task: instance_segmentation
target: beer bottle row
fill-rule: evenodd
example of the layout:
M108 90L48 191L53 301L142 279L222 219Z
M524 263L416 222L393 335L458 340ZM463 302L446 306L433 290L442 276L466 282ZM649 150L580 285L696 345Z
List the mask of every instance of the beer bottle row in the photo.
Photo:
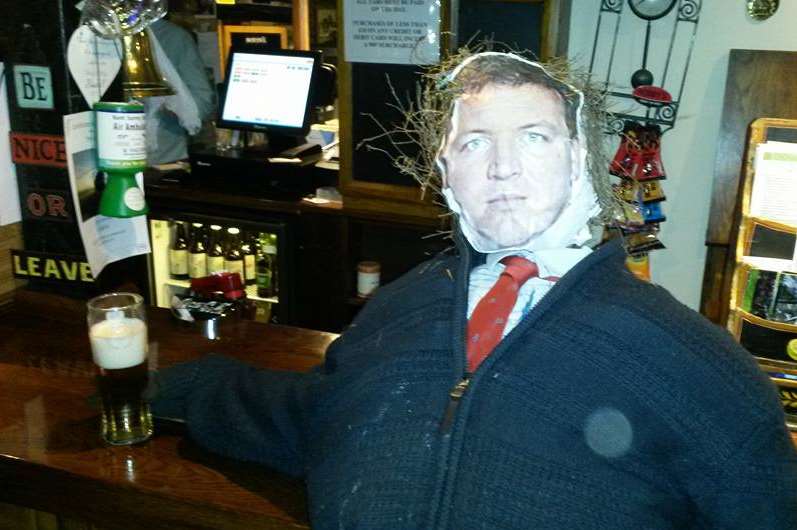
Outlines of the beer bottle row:
M169 251L169 260L170 274L172 278L184 280L203 277L216 272L238 272L246 285L257 285L257 292L259 297L272 297L277 295L277 262L276 257L277 239L275 234L243 231L236 227L224 227L220 225L212 224L207 227L201 223L176 222L174 234Z

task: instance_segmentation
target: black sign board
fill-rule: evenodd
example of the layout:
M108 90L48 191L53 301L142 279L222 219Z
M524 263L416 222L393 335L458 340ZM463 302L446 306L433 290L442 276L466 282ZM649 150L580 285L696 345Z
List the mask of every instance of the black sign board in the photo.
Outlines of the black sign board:
M14 278L31 279L71 283L93 283L94 281L89 265L82 257L67 255L60 255L11 249Z

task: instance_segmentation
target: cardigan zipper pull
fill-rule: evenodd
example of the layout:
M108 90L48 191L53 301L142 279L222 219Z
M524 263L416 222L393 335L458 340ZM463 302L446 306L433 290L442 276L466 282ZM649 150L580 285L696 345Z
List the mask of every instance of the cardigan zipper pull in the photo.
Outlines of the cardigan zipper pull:
M449 394L450 398L447 405L443 418L440 425L440 431L444 434L449 434L460 401L468 387L470 380L466 377L460 381L450 390Z

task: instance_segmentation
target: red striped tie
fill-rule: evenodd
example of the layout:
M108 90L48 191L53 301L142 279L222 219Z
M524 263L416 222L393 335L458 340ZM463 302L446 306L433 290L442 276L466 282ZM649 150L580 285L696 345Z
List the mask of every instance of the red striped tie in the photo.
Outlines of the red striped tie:
M523 284L530 278L538 276L539 270L535 263L519 256L509 256L500 261L506 266L494 285L477 304L469 320L467 327L467 345L468 371L473 373L500 341L509 315L517 300L518 292ZM552 277L547 279L556 280Z

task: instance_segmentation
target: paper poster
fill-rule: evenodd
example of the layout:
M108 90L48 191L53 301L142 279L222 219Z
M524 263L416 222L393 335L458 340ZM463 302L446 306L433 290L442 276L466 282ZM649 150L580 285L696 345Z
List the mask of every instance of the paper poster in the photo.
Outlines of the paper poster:
M440 0L354 0L345 3L344 18L345 60L352 62L406 64L433 64L439 62Z
M110 218L98 214L100 197L104 183L97 169L97 158L93 112L89 111L64 116L64 130L70 185L74 202L74 208L87 259L94 277L97 277L106 265L125 258L151 252L146 217L140 216L126 219Z
M119 41L101 38L94 34L88 26L82 24L73 33L69 41L67 49L67 59L69 70L90 108L96 102L100 100L117 75L121 67L122 50Z
M797 170L797 144L778 142L767 142L758 146L756 153L755 168L750 207L750 215L757 217L771 220L797 227Z
M797 144L771 141L759 145L756 150L755 167L755 176L753 182L750 205L750 215L763 219L771 220L797 228L797 170ZM791 263L787 268L791 270L797 270L797 247L795 247Z
M14 223L21 220L21 214L15 167L12 161L10 143L4 140L9 138L10 130L10 122L6 88L3 84L7 78L4 74L4 65L0 62L0 226Z

